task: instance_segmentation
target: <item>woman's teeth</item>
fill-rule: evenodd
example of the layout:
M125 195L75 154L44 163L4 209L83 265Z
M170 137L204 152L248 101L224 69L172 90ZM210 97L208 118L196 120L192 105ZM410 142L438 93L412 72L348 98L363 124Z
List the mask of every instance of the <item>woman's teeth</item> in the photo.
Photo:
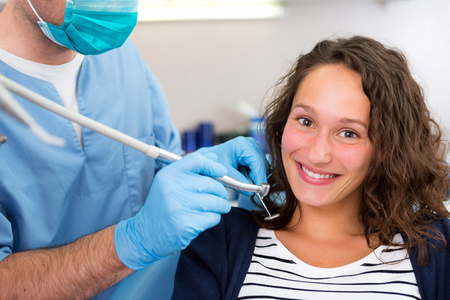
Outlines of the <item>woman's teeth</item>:
M325 175L326 174L321 174L315 173L307 169L302 165L301 167L304 172L310 177L317 179L328 179L332 178L337 177L337 175L333 175L329 174Z

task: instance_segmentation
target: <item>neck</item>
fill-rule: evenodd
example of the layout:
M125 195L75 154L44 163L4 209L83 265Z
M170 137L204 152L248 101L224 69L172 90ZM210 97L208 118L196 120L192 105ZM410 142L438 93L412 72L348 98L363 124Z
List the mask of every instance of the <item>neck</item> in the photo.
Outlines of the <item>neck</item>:
M296 210L290 223L288 230L302 234L313 235L317 238L329 239L330 237L337 238L341 238L347 236L362 236L364 233L364 229L359 218L359 214L358 207L345 207L333 208L315 207L304 205L302 205L302 212L300 217L300 209Z
M301 218L299 220L300 214L298 209L291 222L291 227L276 232L277 237L284 246L299 259L312 266L323 268L333 268L343 266L363 258L373 251L368 244L363 232L363 227L357 213L357 206L349 207L345 204L342 208L318 207L314 207L303 205ZM374 240L368 242L373 245Z
M75 56L76 52L72 50L56 44L46 37L41 30L33 13L29 7L20 7L19 1L8 1L4 9L0 14L0 48L10 53L25 59L39 63L53 65L57 65L66 63L72 60Z

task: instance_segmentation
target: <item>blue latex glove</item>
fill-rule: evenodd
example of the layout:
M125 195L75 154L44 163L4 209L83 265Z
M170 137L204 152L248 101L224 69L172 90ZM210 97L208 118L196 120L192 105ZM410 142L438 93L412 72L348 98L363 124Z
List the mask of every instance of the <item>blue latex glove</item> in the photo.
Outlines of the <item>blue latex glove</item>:
M206 154L192 153L165 167L157 173L145 204L136 216L118 223L115 230L115 244L118 255L122 262L130 268L136 270L142 269L155 261L169 256L183 249L201 232L218 224L222 213L230 212L231 206L227 199L229 194L223 185L211 177L221 177L227 174L226 168L217 162L214 154Z
M219 145L211 147L199 149L197 152L205 154L208 153L214 153L217 157L217 161L227 167L227 175L242 182L249 182L245 176L238 171L239 165L247 167L250 171L249 174L252 181L256 184L267 183L267 175L266 171L268 167L268 163L263 152L255 140L249 137L238 137ZM251 195L253 193L241 192L246 195Z

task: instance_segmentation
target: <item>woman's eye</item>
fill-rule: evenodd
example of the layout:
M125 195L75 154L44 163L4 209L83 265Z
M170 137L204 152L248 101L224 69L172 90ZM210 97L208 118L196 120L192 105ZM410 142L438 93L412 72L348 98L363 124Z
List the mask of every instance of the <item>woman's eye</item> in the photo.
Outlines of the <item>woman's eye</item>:
M360 136L355 132L350 130L349 130L345 130L341 132L340 136L347 138L355 138Z
M313 125L311 120L303 117L299 117L301 118L298 118L299 123L304 126L307 127L312 127L312 125Z

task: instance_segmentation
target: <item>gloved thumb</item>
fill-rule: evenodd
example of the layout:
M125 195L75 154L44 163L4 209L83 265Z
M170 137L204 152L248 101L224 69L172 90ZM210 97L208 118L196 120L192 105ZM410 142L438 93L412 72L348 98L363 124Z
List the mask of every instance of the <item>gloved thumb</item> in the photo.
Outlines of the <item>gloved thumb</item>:
M173 163L172 166L189 172L195 173L206 176L218 178L227 175L227 171L226 167L216 161L217 157L215 154L209 153L205 155L195 152L189 154L182 158L178 161Z

